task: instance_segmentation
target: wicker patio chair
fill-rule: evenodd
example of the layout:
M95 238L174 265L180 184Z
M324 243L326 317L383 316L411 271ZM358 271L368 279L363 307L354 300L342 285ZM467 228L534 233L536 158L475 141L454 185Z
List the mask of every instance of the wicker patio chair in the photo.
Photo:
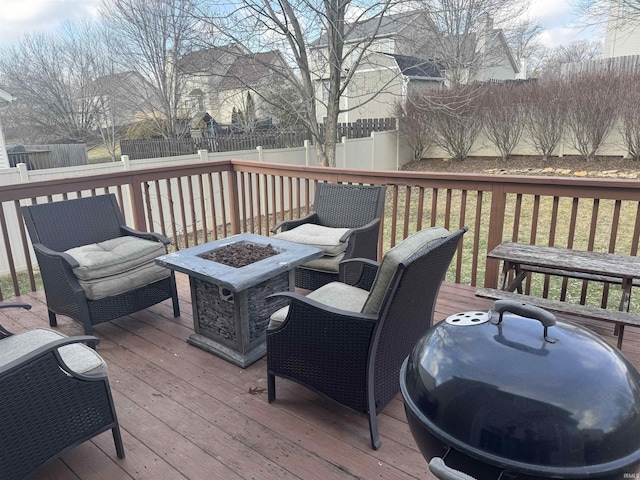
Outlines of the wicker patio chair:
M325 250L325 256L297 268L295 272L297 287L312 290L316 289L330 282L339 280L339 262L352 258L360 258L377 259L379 230L384 204L386 186L372 186L324 183L318 183L315 190L314 212L300 219L281 222L270 230L274 233L282 229L276 238L317 246Z
M377 414L400 392L399 373L403 360L432 324L436 299L441 284L466 228L451 234L442 228L430 228L412 235L386 253L381 263L362 259L353 259L341 264L341 272L354 266L361 275L359 280L351 285L334 281L305 296L288 292L273 296L289 298L290 304L272 315L267 334L268 401L275 401L275 375L293 380L351 409L368 415L372 448L377 449L381 445L377 424Z
M43 281L51 326L57 326L56 315L62 314L82 323L86 335L93 334L93 325L108 321L142 310L167 299L172 298L174 316L180 316L174 272L154 264L154 258L166 253L165 245L170 242L160 234L140 232L126 226L114 194L109 194L22 207L22 213L35 251Z
M96 343L98 339L91 336L67 337L53 330L37 329L14 335L0 326L0 407L3 416L0 425L0 477L4 480L21 480L29 477L40 468L73 447L103 432L112 430L117 456L122 459L125 455L123 444L107 375L106 365L101 357L92 349L80 342ZM1 303L0 309L15 307L29 309L31 305L16 303Z

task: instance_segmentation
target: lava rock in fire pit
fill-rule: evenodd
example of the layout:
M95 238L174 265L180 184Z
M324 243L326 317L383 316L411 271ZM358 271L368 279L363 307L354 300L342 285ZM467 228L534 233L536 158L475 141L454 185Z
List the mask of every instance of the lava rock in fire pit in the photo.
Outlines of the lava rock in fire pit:
M248 243L236 243L230 245L224 246L215 250L200 255L199 257L212 261L236 268L239 268L278 254L278 252L270 245L259 245Z

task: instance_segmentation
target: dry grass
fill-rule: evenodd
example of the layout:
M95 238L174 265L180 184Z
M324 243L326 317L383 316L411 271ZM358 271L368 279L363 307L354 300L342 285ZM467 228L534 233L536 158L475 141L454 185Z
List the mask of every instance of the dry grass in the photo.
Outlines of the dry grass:
M503 240L571 248L579 250L610 251L627 255L632 253L632 243L638 206L636 202L621 202L617 232L612 236L615 211L615 200L599 200L597 208L596 222L592 228L594 200L581 200L576 211L576 226L572 245L569 241L571 233L569 229L573 203L572 198L560 198L555 205L553 197L540 197L537 207L537 221L533 222L536 200L533 195L522 195L518 228L515 221L517 202L517 195L508 195L504 222ZM464 225L470 228L463 241L461 262L455 257L446 279L474 286L482 286L484 282L491 197L490 193L483 193L479 220L475 217L479 193L441 190L434 191L437 197L435 213L432 217L432 203L434 190L426 189L424 193L422 229L432 225L443 226L453 231ZM407 190L399 187L397 214L395 218L396 230L394 240L396 244L405 237L405 207L407 199ZM393 215L393 188L387 192L383 245L383 252L392 247ZM411 189L407 234L414 233L418 228L418 188ZM600 307L603 294L603 284L590 281L586 293L586 304ZM583 281L572 279L567 282L566 300L577 303L581 301ZM546 276L536 274L526 283L532 295L542 296ZM564 280L558 277L550 277L548 298L560 298ZM618 308L621 292L620 285L611 285L609 289L607 308ZM640 311L640 302L632 298L631 311ZM555 226L551 224L554 210L557 210ZM474 245L477 241L478 256L474 256Z

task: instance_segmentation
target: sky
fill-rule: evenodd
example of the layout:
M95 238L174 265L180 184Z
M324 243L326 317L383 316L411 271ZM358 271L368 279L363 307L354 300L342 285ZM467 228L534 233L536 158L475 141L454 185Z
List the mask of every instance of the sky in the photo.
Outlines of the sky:
M55 32L65 21L96 18L99 0L0 0L0 46L9 45L17 40L25 32ZM544 30L540 41L547 47L554 47L565 44L578 39L592 38L594 34L571 26L574 22L568 0L533 0L531 4L531 16L538 19Z

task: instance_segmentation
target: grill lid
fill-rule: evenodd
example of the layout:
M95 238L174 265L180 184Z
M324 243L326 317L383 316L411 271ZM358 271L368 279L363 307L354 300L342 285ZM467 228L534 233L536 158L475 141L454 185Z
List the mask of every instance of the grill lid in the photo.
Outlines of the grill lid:
M433 435L459 451L501 467L528 474L579 477L627 471L629 466L640 461L640 374L620 353L595 334L573 323L555 320L555 316L539 308L510 301L498 301L489 321L462 321L481 318L478 312L464 312L432 327L416 346L405 362L400 379L406 405Z

